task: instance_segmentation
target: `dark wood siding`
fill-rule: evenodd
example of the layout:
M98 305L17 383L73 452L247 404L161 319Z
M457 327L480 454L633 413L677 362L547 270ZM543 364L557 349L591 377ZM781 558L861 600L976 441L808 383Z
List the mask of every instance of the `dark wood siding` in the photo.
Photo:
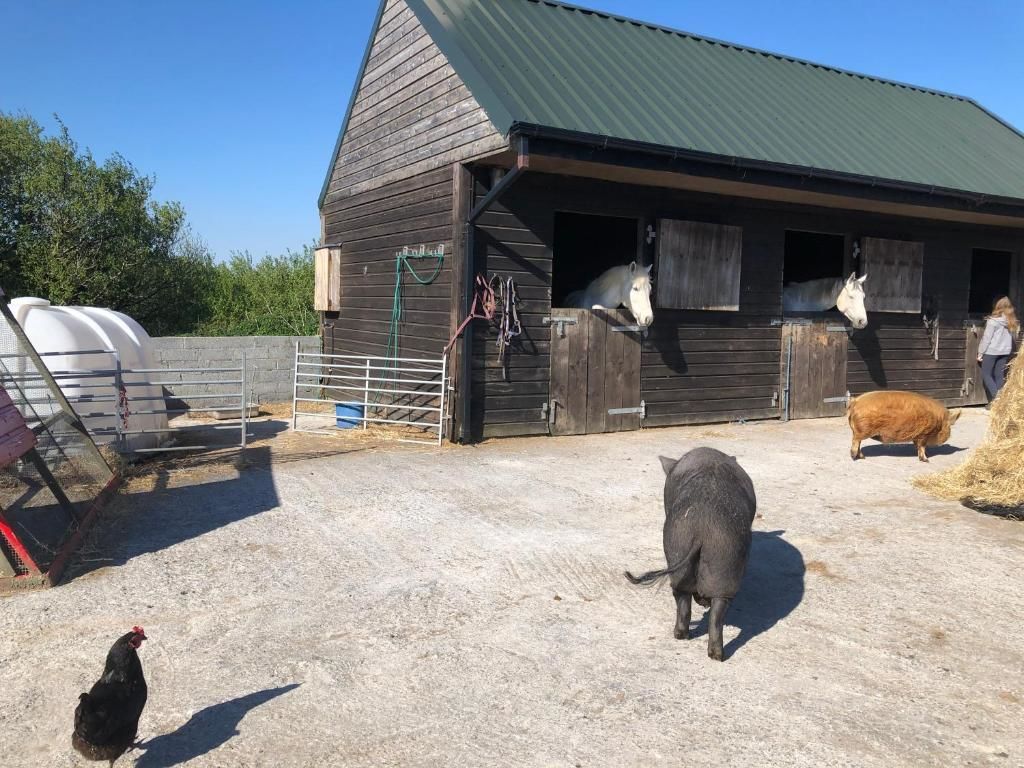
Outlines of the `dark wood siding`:
M328 188L326 203L458 162L493 152L508 145L428 34L404 0L389 0L373 39L370 55L364 68Z
M914 390L952 404L958 404L965 373L965 348L966 336L962 321L939 327L938 360L934 355L934 335L923 324L919 316L886 315L879 322L851 335L848 347L848 390L855 395L877 389Z
M385 354L394 296L396 272L396 254L402 247L423 244L429 247L444 244L446 258L440 273L434 282L427 286L417 284L407 272L403 273L403 313L399 331L401 355L439 357L449 336L450 300L452 266L450 258L453 243L452 204L453 172L451 168L442 168L359 194L337 199L325 206L324 211L329 213L327 237L329 242L341 242L340 286L340 312L324 314L324 352L336 354L381 355ZM429 275L434 262L426 259L417 271Z
M655 308L656 320L642 348L640 397L646 401L649 426L777 416L779 410L771 405L779 384L780 328L770 323L781 311L781 245L784 228L765 225L772 217L754 214L734 204L667 190L528 173L482 218L478 233L476 270L516 278L523 304L524 339L511 353L506 382L496 355L494 332L479 322L474 333L473 423L476 437L547 433L541 408L548 399L550 329L540 322L545 315L558 313L550 307L554 212L560 210L636 218L653 224L658 218L677 218L743 227L743 241L739 312L688 312ZM650 245L645 261L652 264L655 253Z
M541 321L550 311L551 253L553 211L533 204L531 198L535 186L526 175L479 219L475 237L474 271L491 276L496 274L515 281L520 301L519 308L522 332L509 351L505 367L498 359L496 330L485 321L475 321L473 330L472 433L475 438L547 433L547 422L540 409L548 400L550 352L549 329ZM476 178L475 195L477 201L486 192L485 173L480 172Z
M774 397L779 389L780 327L771 325L768 317L740 316L730 312L687 312L656 310L656 319L643 348L641 375L641 393L647 409L646 426L698 423L778 417L779 413Z
M655 309L655 322L643 345L641 393L647 405L647 426L775 417L780 413L773 399L780 390L781 294L786 229L847 233L850 239L873 237L923 241L922 309L938 313L939 359L934 361L934 338L918 314L871 312L871 277L866 284L870 329L850 336L848 380L851 393L886 387L922 391L957 405L964 376L965 333L971 248L985 247L1021 252L1023 235L1014 231L762 202L528 172L482 220L478 232L476 271L515 276L523 299L524 339L510 355L508 381L504 380L495 353L495 334L480 322L474 335L473 421L475 437L547 432L540 410L548 397L549 329L540 323L550 309L554 214L558 210L637 218L652 224L657 218L676 218L742 227L743 235L739 312L695 312ZM653 262L653 247L648 247L647 262ZM838 311L824 315L842 321Z

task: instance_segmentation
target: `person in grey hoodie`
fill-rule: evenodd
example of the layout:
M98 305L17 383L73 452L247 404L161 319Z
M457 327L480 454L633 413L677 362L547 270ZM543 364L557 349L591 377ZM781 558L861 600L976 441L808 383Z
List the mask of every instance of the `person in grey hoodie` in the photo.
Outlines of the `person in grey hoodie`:
M1019 326L1013 306L1008 297L1003 296L995 302L992 314L987 318L985 330L979 346L978 362L982 365L982 378L990 403L997 396L1005 381L1005 369L1012 353L1019 330Z

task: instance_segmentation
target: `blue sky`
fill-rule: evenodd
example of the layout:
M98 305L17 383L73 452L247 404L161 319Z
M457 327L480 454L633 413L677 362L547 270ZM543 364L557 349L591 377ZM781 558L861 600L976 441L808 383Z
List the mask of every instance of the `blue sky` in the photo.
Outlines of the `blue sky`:
M234 250L247 250L258 256L301 247L318 237L317 197L375 13L377 0L124 1L0 0L0 27L4 32L0 55L0 111L29 113L51 129L53 112L59 114L77 141L101 159L117 150L144 173L156 176L156 197L184 203L192 225L219 258ZM582 5L867 73L971 96L1019 128L1024 129L1024 6L1015 0L858 2L734 0L583 0Z

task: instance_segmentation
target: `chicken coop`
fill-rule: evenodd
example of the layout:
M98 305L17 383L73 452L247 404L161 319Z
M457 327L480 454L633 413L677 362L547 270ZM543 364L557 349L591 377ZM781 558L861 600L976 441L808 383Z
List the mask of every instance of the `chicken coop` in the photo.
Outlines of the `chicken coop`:
M842 413L849 395L873 389L916 389L954 406L983 402L974 362L981 319L998 293L1022 300L1024 236L1024 135L972 100L555 2L462 0L383 0L378 11L319 198L323 247L318 252L316 307L321 311L324 353L359 356L445 356L455 389L447 424L451 437L465 441L508 435L566 434L721 421L827 416ZM653 266L653 324L641 329L625 310L568 309L565 298L614 265L633 263ZM782 302L786 283L841 277L866 274L867 327L856 331L836 309L788 312ZM396 254L443 253L429 282L396 268ZM511 292L517 326L511 332L501 304ZM504 286L503 296L488 296L481 286Z

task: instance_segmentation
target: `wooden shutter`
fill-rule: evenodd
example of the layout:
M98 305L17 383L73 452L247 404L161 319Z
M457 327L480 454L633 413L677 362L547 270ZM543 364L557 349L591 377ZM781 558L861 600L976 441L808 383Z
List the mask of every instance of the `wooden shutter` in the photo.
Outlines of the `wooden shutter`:
M657 306L670 309L739 310L742 229L738 227L688 221L659 219L657 242L657 267L656 294Z
M340 276L341 248L337 246L316 247L314 254L315 258L314 263L315 278L314 293L314 309L318 311L328 311L335 312L340 310Z
M921 307L924 243L918 242L865 237L862 241L861 273L868 276L865 286L865 305L868 312L895 312L920 313Z

